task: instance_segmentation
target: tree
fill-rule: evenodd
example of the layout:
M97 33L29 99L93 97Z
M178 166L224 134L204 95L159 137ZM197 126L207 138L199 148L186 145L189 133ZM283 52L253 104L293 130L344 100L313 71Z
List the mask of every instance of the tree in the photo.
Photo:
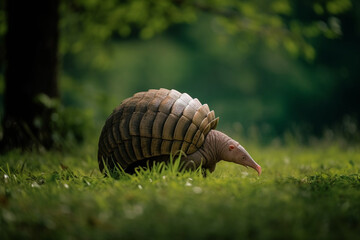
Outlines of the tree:
M7 23L6 46L6 61L7 65L5 75L5 82L6 88L4 101L5 109L3 123L3 138L1 144L3 149L20 148L29 148L39 144L48 148L52 147L52 142L50 121L52 110L40 102L42 96L45 95L51 98L56 98L59 96L58 91L57 79L58 73L58 41L59 37L58 26L59 16L58 12L59 4L58 0L49 1L45 0L32 2L33 1L10 0L6 2Z
M80 51L86 51L89 45L101 44L112 38L139 37L145 39L165 30L171 25L179 23L190 23L196 20L200 13L207 13L214 16L216 27L220 27L226 35L233 37L246 35L250 38L263 41L270 47L283 47L291 54L295 56L301 56L310 61L315 58L315 50L308 41L311 37L322 35L335 38L341 34L340 26L335 16L342 13L351 7L351 0L303 1L277 0L267 1L245 1L229 0L225 1L147 0L122 1L112 0L102 1L70 0L34 1L8 0L6 4L7 24L6 44L5 103L4 117L2 122L3 130L2 148L6 149L17 148L31 148L35 146L44 146L50 149L53 145L53 134L55 130L52 123L52 117L55 110L51 103L51 99L59 97L57 80L59 32L59 11L61 15L60 27L63 34L61 41L61 54L70 53L75 54ZM296 12L297 5L303 5L302 9L307 9L307 15Z

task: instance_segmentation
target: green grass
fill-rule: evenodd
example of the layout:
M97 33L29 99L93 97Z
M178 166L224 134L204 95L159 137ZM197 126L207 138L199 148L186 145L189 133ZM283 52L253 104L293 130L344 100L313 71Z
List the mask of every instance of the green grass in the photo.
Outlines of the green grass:
M319 144L315 147L305 147L294 145L283 147L267 147L249 146L248 150L256 161L262 166L263 173L259 178L254 170L223 162L219 163L215 172L204 178L198 173L185 173L179 174L173 169L146 171L134 176L123 176L119 179L105 178L98 171L96 157L96 149L91 145L83 147L76 153L47 152L43 153L28 153L12 152L0 157L0 239L34 238L39 239L101 239L105 238L128 239L354 239L360 237L360 147L342 147L338 144L328 146Z

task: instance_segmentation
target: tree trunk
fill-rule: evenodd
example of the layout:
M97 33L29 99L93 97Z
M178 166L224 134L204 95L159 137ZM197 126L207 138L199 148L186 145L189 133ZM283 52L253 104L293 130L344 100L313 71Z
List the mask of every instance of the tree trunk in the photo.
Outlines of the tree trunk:
M58 12L59 4L59 0L40 0L34 1L12 0L7 0L6 5L7 20L8 28L6 38L6 62L5 79L4 118L2 123L3 129L3 138L1 144L2 150L9 150L15 148L19 148L26 149L41 145L49 149L53 145L52 136L51 117L53 110L37 100L40 95L44 94L51 98L58 98L57 70L58 64L58 41L59 35L58 28L59 16Z

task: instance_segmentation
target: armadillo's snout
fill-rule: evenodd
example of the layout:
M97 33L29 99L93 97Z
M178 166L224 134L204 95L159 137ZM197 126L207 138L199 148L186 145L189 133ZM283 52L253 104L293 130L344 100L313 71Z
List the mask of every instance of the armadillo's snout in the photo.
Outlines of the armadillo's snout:
M257 172L260 177L262 170L261 166L254 161L250 156L249 154L247 158L244 159L246 159L243 165L250 167L257 171Z
M262 171L261 166L257 164L257 167L256 165L255 169L258 173L259 177L260 176Z

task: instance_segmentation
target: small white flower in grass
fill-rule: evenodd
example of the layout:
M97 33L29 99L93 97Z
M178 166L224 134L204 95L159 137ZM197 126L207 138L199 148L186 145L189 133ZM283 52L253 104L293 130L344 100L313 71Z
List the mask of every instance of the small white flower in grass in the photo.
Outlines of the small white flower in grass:
M4 174L4 177L3 175L5 183L7 183L9 179L9 176L6 174Z
M40 186L37 182L33 182L31 185L31 187L36 188L40 188Z
M162 175L163 180L167 179L166 178L165 174L163 177Z
M153 182L154 181L150 178L149 177L149 182Z
M201 188L197 186L196 185L193 189L193 192L197 194L201 194L203 192L202 188Z
M241 172L242 176L242 178L244 178L248 176L250 174L247 172Z
M144 188L140 185L138 185L138 188L141 190Z
M194 180L192 178L188 178L186 184L185 182L185 186L192 186L191 180L192 181Z
M67 190L69 187L69 185L65 183L63 185Z

